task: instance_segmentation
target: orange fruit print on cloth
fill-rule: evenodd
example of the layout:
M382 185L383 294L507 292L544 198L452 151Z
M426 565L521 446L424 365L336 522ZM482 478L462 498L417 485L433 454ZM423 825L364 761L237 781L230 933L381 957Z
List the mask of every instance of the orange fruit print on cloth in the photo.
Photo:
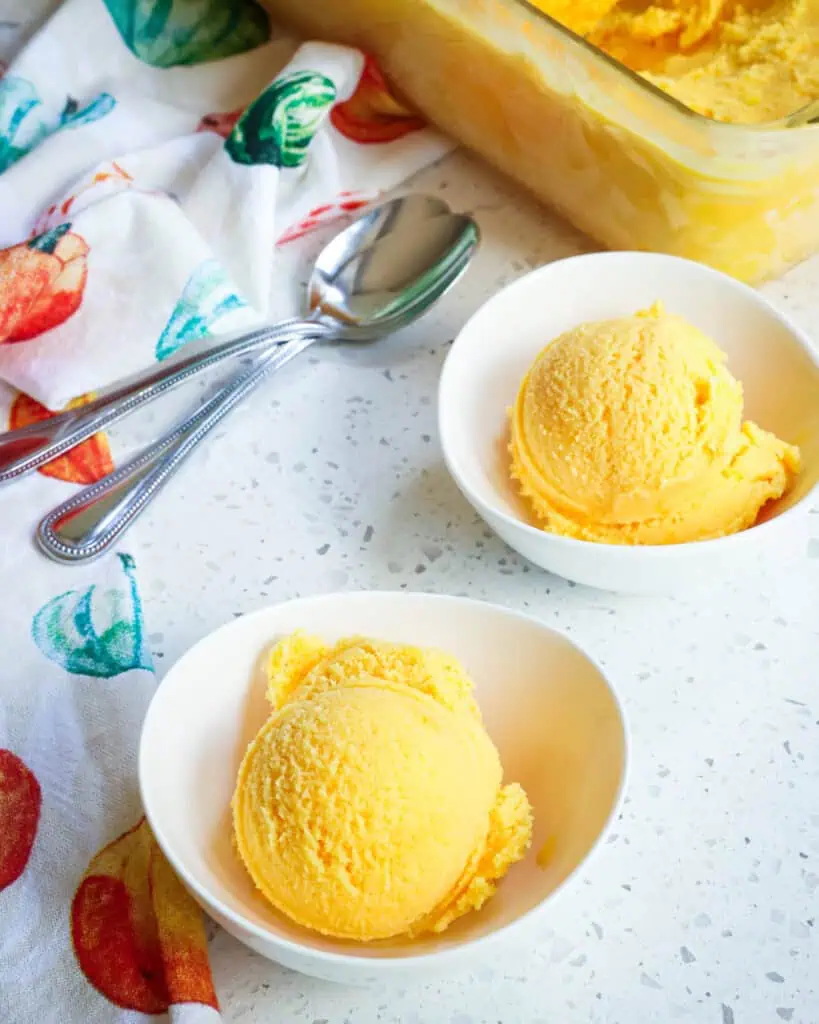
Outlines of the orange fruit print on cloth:
M334 201L323 204L310 210L306 216L293 225L286 229L277 241L277 245L292 241L318 228L334 222L342 217L367 205L378 196L374 193L356 193L345 191L340 193Z
M133 183L133 177L115 161L111 161L88 177L69 195L60 201L49 206L38 219L35 229L35 235L46 234L54 225L62 229L64 220L72 210L77 213L77 207L83 208L89 202L90 194L98 191L102 187L109 193L131 187Z
M25 242L0 251L0 343L21 342L31 339L67 320L80 306L87 277L87 255L90 248L81 236L70 231L70 223L58 226Z
M337 131L352 141L362 144L373 144L391 142L426 127L425 121L407 110L392 94L377 64L368 55L357 87L351 98L334 106L330 114L331 123Z
M179 1003L200 1003L219 1009L211 977L204 926L199 908L180 883L156 843L144 817L136 825L101 850L91 862L73 898L71 912L71 935L77 962L90 983L111 1002L119 1007L156 1015Z
M9 750L0 749L0 892L17 880L25 869L33 847L40 815L41 803L41 791L38 781L23 761Z
M106 435L100 432L75 447L63 455L40 467L38 471L44 475L67 482L85 485L96 482L114 470L114 465ZM26 394L19 394L12 405L9 416L9 429L12 430L49 419L55 414ZM94 396L89 394L77 398L68 403L67 409L74 409L92 400Z
M196 132L211 131L219 135L224 139L228 138L240 117L243 112L243 108L229 112L218 113L218 112L207 114L199 121Z

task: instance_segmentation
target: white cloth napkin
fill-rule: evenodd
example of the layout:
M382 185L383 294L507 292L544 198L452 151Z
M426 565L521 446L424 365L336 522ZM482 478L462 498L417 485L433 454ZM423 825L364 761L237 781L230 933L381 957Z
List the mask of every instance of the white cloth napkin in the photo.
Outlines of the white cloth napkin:
M447 151L448 145L390 98L376 67L357 52L337 46L299 42L272 27L255 0L66 0L38 29L35 24L53 3L0 2L0 60L10 59L0 86L0 266L0 429L41 418L198 340L292 312L296 290L291 264L280 257L290 240L368 202ZM136 748L142 718L155 685L131 547L89 568L57 568L37 554L30 540L35 520L79 484L95 481L115 465L108 440L100 436L0 493L3 670L0 674L0 1022L132 1022L164 1015L191 1024L219 1020L202 919L159 851L141 816L135 781Z

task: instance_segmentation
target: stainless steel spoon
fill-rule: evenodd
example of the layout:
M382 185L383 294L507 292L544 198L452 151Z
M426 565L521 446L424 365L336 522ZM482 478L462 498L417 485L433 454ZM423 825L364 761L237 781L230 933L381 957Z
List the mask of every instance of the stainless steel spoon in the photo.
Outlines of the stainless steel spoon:
M99 431L200 374L230 359L268 348L287 339L313 334L312 322L306 326L299 318L272 325L266 325L230 338L204 351L181 358L170 365L151 368L112 387L106 394L80 408L62 413L43 421L0 434L0 484L11 481L58 457ZM442 199L419 194L413 194L385 203L362 216L333 239L317 258L311 283L310 308L337 293L335 279L341 271L350 274L349 262L361 257L377 240L380 248L398 222L430 220L449 213L449 207Z
M374 210L375 218L357 235L344 232L330 243L315 266L307 292L308 313L289 340L265 351L209 402L140 455L98 483L88 487L51 512L38 526L37 541L47 556L64 563L83 562L100 556L133 522L197 445L260 381L317 341L366 342L407 326L430 308L464 272L479 242L478 227L471 218L449 212L420 216L417 205L398 202Z

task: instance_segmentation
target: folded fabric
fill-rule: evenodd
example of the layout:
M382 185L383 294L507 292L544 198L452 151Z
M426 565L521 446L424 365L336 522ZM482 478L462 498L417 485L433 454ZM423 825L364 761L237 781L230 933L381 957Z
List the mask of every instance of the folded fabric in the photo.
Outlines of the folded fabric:
M274 28L254 0L66 0L40 28L21 23L20 6L36 21L50 4L1 5L0 60L25 39L0 80L0 380L0 429L23 425L80 402L116 379L173 356L186 344L294 312L298 302L299 236L359 208L446 152L450 146L391 98L377 68L359 52L314 42L303 44ZM29 540L37 518L79 484L91 483L111 470L121 455L99 435L0 493L2 579L5 583L0 635L7 659L0 680L0 1020L16 1023L135 1021L163 1014L190 1024L219 1020L202 917L161 854L141 814L136 789L136 749L141 721L155 684L132 546L90 567L64 569L43 560Z

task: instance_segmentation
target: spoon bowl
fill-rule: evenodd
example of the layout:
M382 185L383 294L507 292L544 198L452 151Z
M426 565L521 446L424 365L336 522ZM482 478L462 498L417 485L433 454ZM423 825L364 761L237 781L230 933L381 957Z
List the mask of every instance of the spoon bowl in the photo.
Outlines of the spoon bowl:
M308 317L331 328L340 340L373 340L396 329L407 317L413 319L455 282L470 260L479 241L478 225L469 216L453 214L442 200L424 196L410 196L380 206L332 239L317 258L307 290Z

